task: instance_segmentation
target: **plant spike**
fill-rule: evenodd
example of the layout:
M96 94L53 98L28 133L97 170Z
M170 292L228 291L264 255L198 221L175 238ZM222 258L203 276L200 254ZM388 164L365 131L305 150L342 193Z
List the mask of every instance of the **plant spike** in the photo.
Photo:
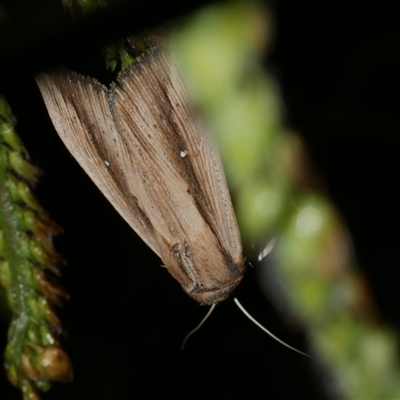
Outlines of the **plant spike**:
M0 95L0 284L7 293L8 304L12 311L12 319L8 334L8 342L5 352L5 366L8 378L13 385L20 388L25 400L40 399L36 389L49 390L52 381L68 381L72 379L72 370L69 358L61 348L57 338L62 330L59 320L53 311L52 306L59 303L61 298L68 298L68 294L48 276L60 273L58 267L65 262L53 248L52 237L61 232L60 228L52 221L38 203L30 190L37 181L40 170L30 163L28 154L14 129L15 119L7 102Z

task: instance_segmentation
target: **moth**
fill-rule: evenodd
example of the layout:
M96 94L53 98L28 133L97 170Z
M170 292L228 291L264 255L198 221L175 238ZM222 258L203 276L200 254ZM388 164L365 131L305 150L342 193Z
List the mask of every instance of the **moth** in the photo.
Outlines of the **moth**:
M54 127L72 155L124 219L159 257L172 276L179 282L188 295L203 305L215 304L226 299L242 279L245 271L245 261L239 232L219 154L204 124L194 108L173 57L166 47L154 45L143 53L132 65L119 73L114 83L107 88L96 80L64 69L42 73L36 77L37 82Z

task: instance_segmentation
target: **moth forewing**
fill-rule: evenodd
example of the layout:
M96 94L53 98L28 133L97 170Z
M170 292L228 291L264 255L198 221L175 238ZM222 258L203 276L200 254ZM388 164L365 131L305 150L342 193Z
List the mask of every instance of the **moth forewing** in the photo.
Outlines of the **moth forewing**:
M225 299L242 278L245 269L240 237L221 163L219 156L203 124L195 113L175 63L165 49L155 46L148 50L131 66L119 74L115 83L108 89L92 79L65 71L40 74L37 81L54 126L71 153L103 193L130 225L159 256L169 271L181 284L187 293L202 304L216 303Z
M156 240L145 217L136 206L135 198L127 198L125 188L126 182L134 172L134 160L130 159L124 143L116 130L109 104L109 97L107 88L95 80L64 69L43 73L35 77L55 129L69 151L105 196L121 215L146 243L153 250L160 256ZM129 165L125 167L121 163L122 158ZM137 179L138 186L142 182Z

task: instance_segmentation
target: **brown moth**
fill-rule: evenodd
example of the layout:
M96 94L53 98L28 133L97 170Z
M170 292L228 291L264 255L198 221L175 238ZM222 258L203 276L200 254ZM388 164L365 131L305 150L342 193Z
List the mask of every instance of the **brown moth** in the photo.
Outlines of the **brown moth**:
M219 155L204 125L196 114L178 70L169 52L164 47L152 46L135 63L118 74L116 81L107 88L94 79L64 70L42 73L36 79L52 121L60 137L73 156L119 213L145 242L161 259L172 276L179 281L186 293L201 304L215 304L227 298L241 280L245 271L245 262L238 228Z

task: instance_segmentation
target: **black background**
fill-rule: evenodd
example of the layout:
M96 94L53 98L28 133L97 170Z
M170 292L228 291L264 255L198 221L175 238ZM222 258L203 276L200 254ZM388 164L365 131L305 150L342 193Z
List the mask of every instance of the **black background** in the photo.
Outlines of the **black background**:
M190 299L164 269L159 267L160 262L112 208L71 157L53 130L33 78L34 72L51 61L86 57L86 44L105 40L108 30L124 34L124 26L150 27L169 20L185 11L178 2L151 2L151 8L143 2L134 10L127 10L108 20L101 19L84 28L72 27L57 1L2 2L6 5L25 4L25 8L16 8L12 24L5 24L0 36L1 66L0 92L5 94L18 120L17 129L33 159L45 171L36 193L44 207L67 233L56 239L56 246L69 262L62 281L72 297L59 312L66 330L65 344L74 364L75 375L74 384L56 385L43 399L151 399L160 396L173 399L222 398L226 399L291 397L313 399L337 398L328 376L320 371L320 366L272 341L242 316L231 301L222 302L200 332L189 341L186 351L180 352L181 340L201 319L207 310ZM379 2L370 7L365 3L341 0L293 1L271 3L277 25L277 34L268 62L279 79L286 108L286 123L301 132L310 148L314 161L326 182L329 195L341 210L352 234L358 262L369 277L382 318L398 327L399 321L396 304L397 283L398 201L396 172L399 168L399 102L400 30L393 2ZM306 349L302 334L291 334L259 291L253 272L249 271L237 295L256 318L284 340L299 348ZM13 400L22 398L0 373L0 398ZM6 322L0 321L0 343L6 343ZM192 8L202 2L188 2Z

